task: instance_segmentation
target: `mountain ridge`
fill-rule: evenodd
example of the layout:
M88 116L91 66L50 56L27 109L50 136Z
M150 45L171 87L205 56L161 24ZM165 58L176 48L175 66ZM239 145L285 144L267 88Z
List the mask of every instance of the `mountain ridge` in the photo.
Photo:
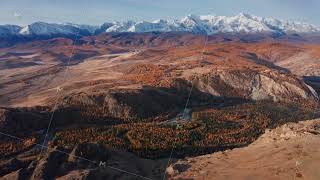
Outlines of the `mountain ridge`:
M320 32L320 28L314 25L295 21L285 21L269 17L260 17L244 13L241 13L235 16L223 16L205 15L201 16L193 15L189 15L179 20L175 20L159 19L151 22L147 21L140 21L106 22L99 26L85 25L66 23L56 23L36 22L23 27L15 25L0 25L0 37L17 36L40 36L47 35L45 36L58 35L80 35L84 36L95 35L105 32L184 32L188 32L196 34L204 34L211 35L221 33L266 33L285 34L296 33L300 34L307 33L316 33Z

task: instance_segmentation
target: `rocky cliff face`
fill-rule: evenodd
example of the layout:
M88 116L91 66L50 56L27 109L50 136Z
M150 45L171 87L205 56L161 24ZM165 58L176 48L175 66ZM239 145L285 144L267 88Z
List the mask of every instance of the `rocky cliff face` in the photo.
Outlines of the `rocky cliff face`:
M291 75L285 74L275 71L263 71L261 72L244 70L244 71L233 70L231 71L223 71L212 74L211 73L203 75L196 77L194 81L196 86L200 91L208 93L214 96L221 97L240 97L245 99L258 100L270 100L276 102L293 102L301 100L304 101L314 101L318 99L318 95L311 87L307 85L301 80L296 77Z

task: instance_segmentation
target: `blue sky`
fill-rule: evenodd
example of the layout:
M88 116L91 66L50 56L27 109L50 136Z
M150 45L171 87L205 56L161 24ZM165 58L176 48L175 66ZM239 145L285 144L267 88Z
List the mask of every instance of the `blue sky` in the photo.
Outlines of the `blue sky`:
M206 15L204 14L223 15L229 16L237 14L241 12L245 12L259 16L270 16L287 20L295 20L312 23L316 25L320 26L320 0L1 0L0 5L0 24L17 24L24 25L29 23L38 21L55 22L68 22L88 24L94 24L98 25L104 22L118 20L116 21L129 20L152 20L162 18L177 19L189 14Z

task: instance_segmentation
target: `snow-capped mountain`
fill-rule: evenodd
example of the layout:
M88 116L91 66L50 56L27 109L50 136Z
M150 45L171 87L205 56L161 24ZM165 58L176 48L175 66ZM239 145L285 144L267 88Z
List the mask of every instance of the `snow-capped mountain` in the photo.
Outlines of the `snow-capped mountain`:
M68 23L62 24L57 24L41 22L37 22L23 27L12 25L0 25L0 37L13 36L13 35L22 36L46 36L69 35L73 35L77 34L82 35L88 35L99 34L105 32L189 32L197 34L206 34L210 35L218 33L276 33L280 34L289 33L309 33L320 32L319 28L313 25L299 22L278 20L274 18L264 18L243 13L238 15L229 17L225 16L217 16L209 15L203 16L189 15L179 20L166 20L162 19L151 22L144 21L138 22L131 21L119 22L107 22L100 26L80 25Z
M90 34L94 34L95 32L99 27L100 26L96 26L90 25L80 24L66 23L65 25L73 26L74 27L78 28L83 31L88 31Z
M21 27L20 26L12 25L0 25L0 37L9 36L10 36L18 34L21 29Z
M84 35L90 35L96 30L92 27L87 25L66 24L51 24L43 22L38 22L31 24L22 28L19 32L19 35L45 35L49 36L54 35L77 35L75 34Z
M179 31L196 33L197 34L207 34L209 35L219 33L238 33L242 32L247 33L259 33L263 32L278 33L307 33L320 32L320 29L315 26L310 24L290 21L284 21L273 18L264 18L242 13L238 15L230 17L222 16L215 16L209 15L203 16L189 15L185 17L180 20L159 20L151 22L141 21L143 22L127 22L117 23L119 22L112 23L108 23L108 26L101 26L100 31L111 32L155 32L153 31L162 32Z

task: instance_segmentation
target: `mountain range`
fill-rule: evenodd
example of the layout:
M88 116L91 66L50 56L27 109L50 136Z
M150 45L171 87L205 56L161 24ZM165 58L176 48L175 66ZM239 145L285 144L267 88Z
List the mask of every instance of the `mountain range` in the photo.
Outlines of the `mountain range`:
M15 25L0 25L0 36L1 38L16 36L36 36L77 35L96 35L105 32L190 32L196 34L205 34L209 35L221 33L270 33L281 34L296 33L300 34L305 33L315 33L320 32L320 28L314 25L300 22L279 20L275 18L268 18L260 17L244 13L237 14L239 15L229 17L225 16L219 16L207 15L205 16L189 15L179 20L172 20L160 19L152 22L142 21L137 22L133 21L115 22L109 22L105 23L100 26L82 25L67 23L60 24L41 22L36 22L23 27Z

